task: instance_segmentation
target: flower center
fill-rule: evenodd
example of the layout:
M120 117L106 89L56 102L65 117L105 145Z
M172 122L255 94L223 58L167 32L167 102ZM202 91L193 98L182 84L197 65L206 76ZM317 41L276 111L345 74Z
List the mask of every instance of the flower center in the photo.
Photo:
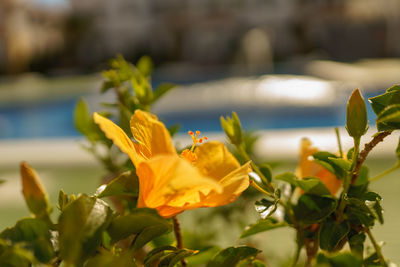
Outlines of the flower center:
M182 152L180 156L183 158L184 158L190 162L193 163L197 160L197 157L194 151L195 148L197 143L202 143L204 139L205 140L207 140L209 139L205 136L201 138L198 138L200 134L200 131L196 131L195 135L192 131L188 131L188 133L192 138L193 144L190 149L186 149L183 151Z

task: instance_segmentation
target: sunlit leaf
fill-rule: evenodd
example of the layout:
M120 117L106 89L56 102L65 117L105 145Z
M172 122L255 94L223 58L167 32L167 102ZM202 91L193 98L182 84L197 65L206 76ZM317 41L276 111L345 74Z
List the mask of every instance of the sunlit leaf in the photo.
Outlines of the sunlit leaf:
M351 161L341 158L329 158L332 162L334 164L339 167L343 170L349 172L351 168Z
M59 230L59 237L60 255L62 259L71 264L76 264L82 262L87 257L93 254L102 241L102 233L108 225L111 219L112 211L105 202L99 199L85 195L81 195L75 200L68 204L61 213L58 226Z
M192 266L203 265L210 261L221 249L218 247L214 246L200 252L187 258L188 264L188 266Z
M246 228L243 232L240 237L241 238L247 237L258 233L263 232L282 227L288 226L289 225L285 222L279 222L272 218L268 218L260 220L259 221L246 227Z
M370 98L369 97L369 101L371 104L372 108L376 115L378 115L388 106L392 104L400 104L400 86L398 85L394 85L385 92L384 94Z
M117 217L114 219L107 230L111 237L113 242L121 240L130 236L134 234L136 235L134 243L135 248L139 248L148 242L156 237L168 232L172 230L172 226L170 222L159 215L155 210L144 208L138 208L131 211L131 213Z
M381 131L393 130L400 129L400 104L394 104L386 107L382 111L378 116L376 122L378 130Z
M0 266L9 267L31 267L33 262L35 261L34 257L31 252L27 250L19 245L12 245L9 241L0 239Z
M362 262L357 258L349 253L342 253L334 255L326 255L321 253L317 255L317 264L322 264L317 266L334 267L362 267Z
M181 249L181 250L171 252L161 260L158 266L161 267L172 267L174 266L183 259L197 253L197 251L189 250L185 249Z
M173 246L161 246L163 247L158 247L149 252L146 256L143 262L145 266L146 267L147 267L151 266L154 261L158 260L167 254L167 253L176 251L179 249Z
M101 254L96 255L95 257L91 258L85 263L85 267L108 267L112 266L119 267L134 267L138 266L135 263L131 254L128 250L126 250L117 255L113 254L110 252L104 252Z
M150 57L148 56L142 56L139 60L136 65L137 69L146 77L150 76L152 71L153 71L153 63Z
M50 229L47 223L39 219L29 218L18 221L14 227L6 229L0 234L0 238L7 240L9 240L14 244L20 243L23 248L27 250L32 252L37 260L41 262L46 263L50 261L55 255L53 247L51 241Z
M216 255L207 265L207 267L230 267L234 266L241 261L246 259L249 258L254 258L257 254L261 252L261 251L255 248L250 247L246 246L240 246L236 247L230 247L223 250Z
M121 174L121 175L114 179L105 186L101 186L98 191L96 195L101 198L104 197L122 195L134 196L138 196L139 190L138 178L135 172L131 172L129 171Z
M275 177L276 180L281 180L286 182L292 185L292 186L301 188L304 192L315 195L330 197L331 196L330 192L326 187L321 181L321 180L315 177L306 177L302 179L297 179L297 177L293 174L289 172L286 172Z

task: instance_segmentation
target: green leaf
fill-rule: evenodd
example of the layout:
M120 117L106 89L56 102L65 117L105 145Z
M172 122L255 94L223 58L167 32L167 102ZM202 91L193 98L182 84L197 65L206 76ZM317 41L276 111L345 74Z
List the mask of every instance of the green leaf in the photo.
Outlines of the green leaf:
M226 119L222 116L220 118L221 125L225 133L229 139L232 144L237 145L237 146L242 145L243 139L243 133L240 120L238 116L235 112L232 112L232 117L227 116Z
M369 182L369 170L367 166L363 165L362 164L360 171L359 170L359 175L356 181L355 185L357 186L365 184Z
M199 265L203 266L208 262L218 253L219 253L220 249L220 248L215 246L209 248L189 257L187 260L188 262L188 266L195 266Z
M172 267L174 266L183 259L197 253L197 251L184 249L180 249L182 250L172 252L163 258L160 262L158 266L161 267Z
M399 139L397 147L395 152L398 160L400 160L400 136Z
M60 255L63 260L70 264L77 264L82 262L86 258L95 253L102 240L103 232L108 225L112 215L112 211L105 202L99 199L85 195L81 195L75 200L71 202L65 207L60 216L58 225L59 231L59 237Z
M150 57L148 56L142 56L139 60L136 65L137 69L141 72L143 76L148 77L150 76L152 71L153 71L153 63Z
M293 173L289 172L284 172L286 173L278 174L275 178L275 180L279 180L284 181L292 185L293 186L297 187L298 186L297 182L297 178Z
M255 204L255 208L258 213L260 213L263 218L270 216L276 211L278 202L279 202L279 198L278 198L271 200L264 198L259 201L256 201Z
M343 179L343 178L346 174L343 170L343 169L334 164L331 159L341 159L337 156L329 152L323 151L321 151L314 154L313 153L314 161L315 162L319 164L330 172L334 174L338 179Z
M255 248L250 247L246 246L239 246L237 247L229 247L219 252L207 265L207 267L230 267L234 266L240 262L241 261L250 258L255 258L256 255L261 252L261 251Z
M141 105L147 105L151 103L153 99L153 93L151 89L151 85L150 85L148 80L140 73L138 73L133 77L132 77L130 81L136 97Z
M126 107L122 105L120 105L119 108L120 119L119 120L119 125L128 136L128 137L132 137L130 125L130 121L132 116L133 115L131 110Z
M21 246L28 251L32 251L36 259L43 263L48 263L55 255L51 241L50 230L47 223L39 219L29 218L18 221L14 227L6 229L0 234L0 238L7 240L9 240L14 244L21 243Z
M131 235L136 234L134 245L135 249L139 248L156 237L168 232L172 230L171 223L160 216L155 210L144 208L138 208L132 210L130 214L122 215L115 218L110 225L107 231L112 239L113 243L120 240L127 238Z
M175 84L167 83L163 83L159 85L153 93L153 97L152 101L153 103L160 99L161 97L171 90L177 86Z
M306 177L302 179L297 181L298 187L299 187L307 193L312 195L316 195L328 197L331 197L330 191L327 188L322 182L321 180L315 177Z
M383 210L380 204L382 198L377 194L373 192L367 192L363 191L356 194L352 193L353 197L349 197L347 201L349 202L346 212L347 215L354 223L363 224L366 226L372 226L374 223L374 219L377 219L382 225L384 221L383 218Z
M334 164L339 167L343 170L347 172L350 171L351 167L351 161L341 158L329 158L333 164Z
M172 137L179 131L181 127L180 124L175 124L173 125L168 127L167 129L170 134L171 138Z
M346 128L350 136L354 137L354 138L358 139L366 133L368 125L367 116L367 111L365 101L362 95L358 89L354 90L349 99L347 104L346 123Z
M336 206L336 202L331 198L323 197L315 195L303 194L299 199L297 205L293 207L294 212L297 219L307 224L313 224L321 221L328 216L334 211Z
M89 259L85 264L85 267L108 267L112 266L119 267L119 266L124 267L135 267L137 266L134 261L130 251L126 250L124 251L123 251L117 255L112 254L112 253L107 251L103 251L102 254L99 254L94 257Z
M323 167L331 173L337 176L340 176L338 175L337 174L337 170L335 169L336 165L332 165L332 163L330 162L328 163L327 161L323 161L318 159L314 159L314 162L322 166Z
M342 253L334 255L325 255L321 253L317 255L317 266L334 267L362 267L362 262L357 258L349 253Z
M58 198L58 207L61 212L67 204L68 204L69 200L68 196L62 189L59 191Z
M349 149L347 153L347 159L352 159L353 158L354 148L355 147L353 147Z
M132 246L133 251L136 251L141 248L150 241L166 233L170 230L169 226L164 224L159 224L157 225L153 225L145 227L141 232L136 235L134 240L133 243L133 248Z
M264 219L260 220L254 224L252 224L246 227L246 228L241 235L240 238L244 238L258 233L263 232L282 227L288 226L289 225L285 222L277 222L275 219L271 218L266 218L268 219Z
M18 244L16 245L12 245L9 241L0 239L0 266L9 267L31 267L33 262L35 262L34 256L31 253L31 252L25 249Z
M143 262L145 267L150 267L153 262L160 259L168 253L171 252L179 250L176 247L172 246L163 246L154 249L147 254Z
M400 104L394 104L386 107L377 117L376 123L379 131L383 131L400 129Z
M113 180L106 185L100 186L96 193L99 198L111 196L124 195L137 197L139 192L138 178L135 172L128 171L123 173Z
M93 142L101 139L103 137L102 136L98 129L97 125L95 124L89 109L89 107L86 101L82 98L80 98L75 107L74 116L74 123L77 130L82 134L88 138L88 140Z
M80 98L77 103L75 107L74 120L76 129L80 132L85 135L89 131L87 126L91 124L92 117L91 119L89 108L87 102L82 98Z
M371 201L367 200L366 203L367 206L370 210L372 215L382 224L384 223L383 214L383 210L380 204L380 200L376 199L375 201Z
M364 244L366 237L367 236L363 233L356 233L358 234L349 235L349 240L348 242L350 246L351 250L352 253L360 259L362 260L364 251Z
M339 243L342 239L346 237L350 230L350 226L348 222L345 221L341 223L337 223L336 221L331 220L327 220L322 223L321 228L319 234L319 244L321 249L326 250L331 252L336 250L337 247Z
M370 209L366 206L365 201L362 200L357 198L347 198L348 204L346 208L346 214L350 222L354 224L364 225L368 227L374 225L374 218L371 214L371 213Z
M388 89L387 89L386 93L383 94L375 97L369 98L369 103L370 101L373 110L377 116L389 105L394 104L400 104L400 86L398 85L394 85L394 86Z
M386 93L369 99L374 112L377 116L377 127L379 131L392 130L399 129L400 127L398 109L400 102L400 85L395 85L387 90Z
M302 179L297 179L297 177L293 174L289 172L286 172L275 177L276 180L281 180L287 182L293 186L298 187L305 191L305 192L313 195L317 195L322 196L331 197L330 191L326 188L326 187L321 181L321 180L315 177L306 177Z
M259 168L261 172L266 178L269 183L272 181L272 170L270 165L266 163L259 165Z
M103 93L107 92L110 89L115 87L115 83L113 81L107 80L108 81L104 81L101 88L100 92ZM105 75L103 73L103 77L104 76L109 75L106 71L105 74Z

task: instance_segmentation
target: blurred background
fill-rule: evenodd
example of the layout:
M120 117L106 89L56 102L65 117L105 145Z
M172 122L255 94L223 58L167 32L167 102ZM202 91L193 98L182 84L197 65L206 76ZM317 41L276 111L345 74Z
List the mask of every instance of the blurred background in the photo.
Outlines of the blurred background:
M256 152L260 157L285 162L280 168L294 168L300 139L306 136L323 149L337 150L333 127L340 127L345 148L350 148L350 142L344 129L346 100L353 88L360 88L366 98L379 94L389 87L400 82L400 0L205 0L201 1L191 0L0 0L0 179L7 181L0 186L0 228L12 225L20 216L29 214L20 195L18 165L21 160L27 160L39 171L54 203L59 187L69 193L84 192L93 193L104 171L94 159L79 146L80 136L73 125L73 109L79 97L84 96L93 111L98 110L100 101L109 100L113 95L99 93L102 82L101 71L108 68L109 59L121 54L134 64L143 54L153 58L155 69L151 79L154 86L163 82L172 82L180 85L160 100L152 109L169 125L180 123L182 132L199 129L218 139L223 139L218 117L237 111L246 129L257 131L259 138ZM396 208L400 183L396 173L372 185L384 198L383 205L386 211L386 226L376 226L377 238L387 242L383 252L400 263L399 251L400 245L397 228L400 218ZM386 169L395 161L394 148L397 144L397 135L393 137L372 154L372 175ZM369 120L372 125L375 119L373 112L369 109ZM282 232L278 232L265 234L266 240ZM373 127L363 141L367 141L374 132ZM186 142L182 134L178 134L177 141ZM285 242L280 248L285 256Z

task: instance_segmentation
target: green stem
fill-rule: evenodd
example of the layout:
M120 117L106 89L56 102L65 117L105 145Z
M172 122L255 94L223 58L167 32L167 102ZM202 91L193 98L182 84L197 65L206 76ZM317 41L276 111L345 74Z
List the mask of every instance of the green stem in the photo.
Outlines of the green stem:
M339 151L340 157L343 158L343 153L341 141L338 127L335 127L335 132L337 140Z
M354 138L354 148L352 160L352 164L350 170L346 176L345 177L343 185L343 191L341 195L341 199L337 214L338 214L337 218L340 223L343 219L344 210L345 208L347 203L346 199L350 186L352 182L352 178L357 166L357 162L359 154L360 140L360 138Z
M400 159L396 164L387 170L379 174L374 177L369 179L370 182L374 182L378 180L387 175L396 170L400 167Z
M295 254L293 258L293 260L290 266L290 267L294 267L296 266L299 259L300 254L302 246L298 243L300 242L297 242L297 246Z
M258 167L251 159L243 147L243 145L237 145L236 147L241 156L247 161L251 161L251 163L250 163L253 170L261 179L263 183L264 184L269 188L267 189L271 192L274 192L274 188L270 182L268 180L263 174Z
M381 248L373 236L369 228L365 228L365 232L366 232L370 240L373 245L378 257L380 262L382 266L387 266L387 265L384 258L382 253Z
M257 190L262 193L266 195L274 198L273 194L272 194L261 187L252 179L250 179L250 185L254 187Z
M379 143L383 141L383 139L392 133L392 131L386 131L382 132L379 132L374 135L372 140L368 143L366 143L363 150L359 153L359 158L358 156L356 167L353 173L353 176L351 182L353 184L355 184L359 174L359 172L370 151Z

